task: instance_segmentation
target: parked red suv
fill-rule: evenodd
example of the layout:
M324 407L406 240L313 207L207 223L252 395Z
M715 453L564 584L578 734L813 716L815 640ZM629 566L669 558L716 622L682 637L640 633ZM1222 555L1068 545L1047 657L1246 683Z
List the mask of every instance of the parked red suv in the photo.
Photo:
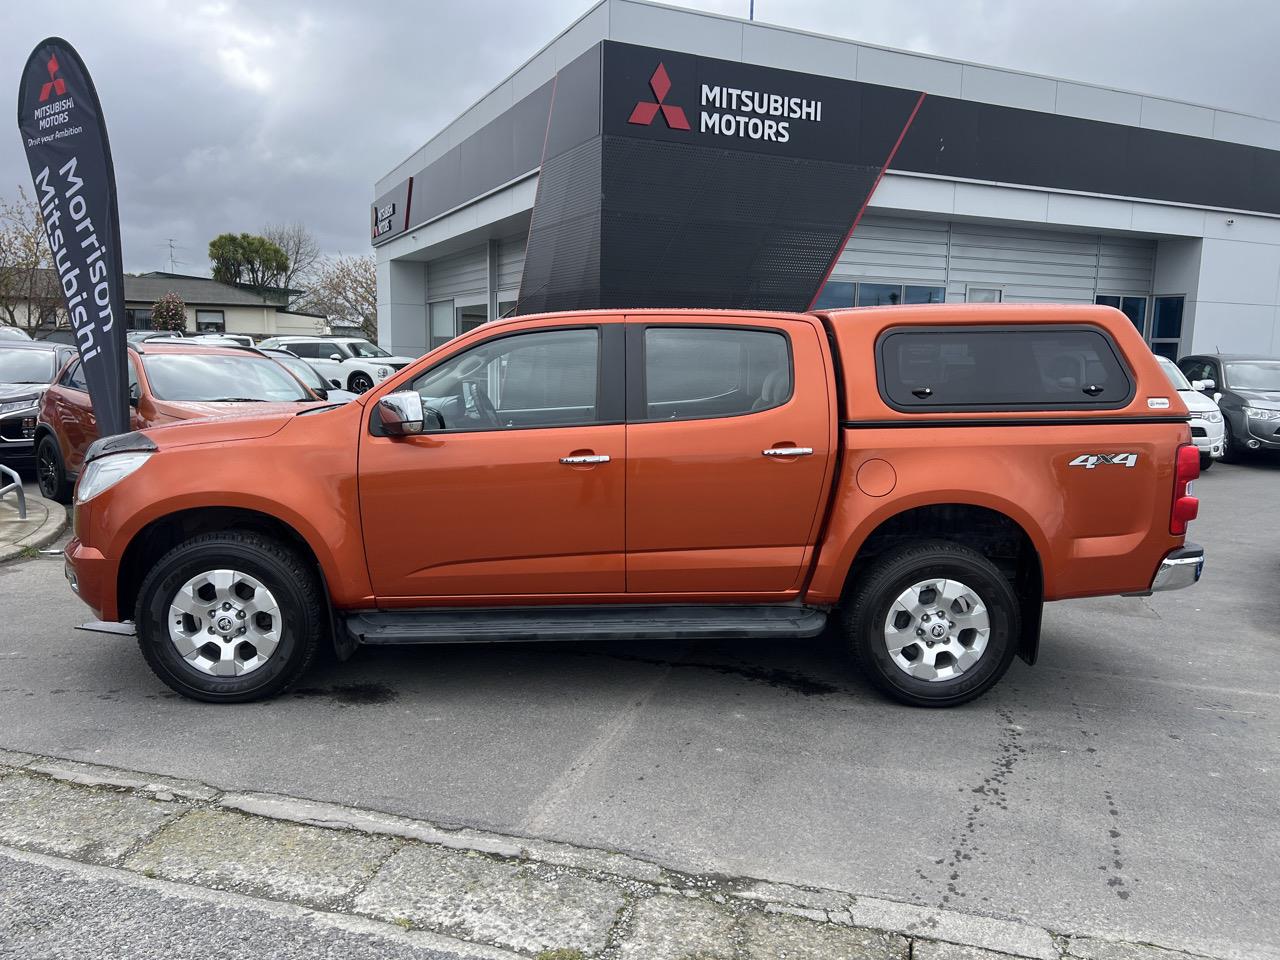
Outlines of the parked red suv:
M318 402L318 397L281 365L256 351L239 348L197 344L148 342L130 346L128 354L132 430L203 417L293 411L302 403ZM45 393L40 405L35 435L37 477L42 496L68 504L73 487L82 465L85 451L99 436L80 360L71 361Z

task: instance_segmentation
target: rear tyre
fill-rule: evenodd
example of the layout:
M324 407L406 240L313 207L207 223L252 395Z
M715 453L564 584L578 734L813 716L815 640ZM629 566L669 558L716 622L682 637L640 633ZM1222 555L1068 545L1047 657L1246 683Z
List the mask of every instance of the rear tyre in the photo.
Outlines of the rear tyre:
M238 703L274 697L296 682L314 658L325 623L322 592L315 569L298 552L271 538L244 530L199 535L173 548L155 564L141 585L135 617L140 650L149 666L164 683L183 696L212 703Z
M368 374L357 372L352 374L349 380L349 388L351 392L359 394L363 393L372 388L374 384L372 379Z
M1020 629L1019 602L1010 584L989 559L971 549L944 540L905 545L880 557L855 586L843 610L845 635L857 664L878 689L901 702L915 706L946 707L959 705L981 696L1003 676L1015 656Z
M41 438L37 451L36 469L38 486L41 494L44 498L63 504L71 503L72 486L68 479L57 442L52 435L47 434Z

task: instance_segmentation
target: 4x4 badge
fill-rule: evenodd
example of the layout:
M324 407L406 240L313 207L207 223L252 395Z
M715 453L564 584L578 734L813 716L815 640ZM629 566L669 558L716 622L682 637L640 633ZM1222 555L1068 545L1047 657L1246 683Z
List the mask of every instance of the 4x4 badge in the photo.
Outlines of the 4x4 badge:
M1104 464L1113 464L1133 468L1138 461L1138 453L1113 453L1111 454L1082 454L1070 461L1069 466L1079 466L1091 469Z

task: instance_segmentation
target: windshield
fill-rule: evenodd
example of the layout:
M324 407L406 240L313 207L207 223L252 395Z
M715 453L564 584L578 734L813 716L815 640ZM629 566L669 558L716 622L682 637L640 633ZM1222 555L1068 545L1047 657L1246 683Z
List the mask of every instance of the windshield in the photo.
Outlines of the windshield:
M292 356L278 355L272 354L271 358L285 367L310 387L314 389L328 389L329 386L313 367L303 360Z
M354 356L364 358L374 358L387 357L391 356L388 352L376 345L364 340L356 340L346 343L347 348L351 351Z
M1234 389L1280 391L1280 361L1249 361L1226 363L1225 369L1229 386Z
M152 353L142 360L154 396L161 400L205 402L228 401L267 401L286 402L312 399L301 384L273 361L264 357L182 354L161 355Z
M14 350L0 350L0 383L32 383L45 384L52 380L54 373L54 355L52 351L36 350Z
M1180 369L1169 358L1162 356L1157 356L1158 361L1174 387L1178 391L1188 390L1192 389L1191 385Z

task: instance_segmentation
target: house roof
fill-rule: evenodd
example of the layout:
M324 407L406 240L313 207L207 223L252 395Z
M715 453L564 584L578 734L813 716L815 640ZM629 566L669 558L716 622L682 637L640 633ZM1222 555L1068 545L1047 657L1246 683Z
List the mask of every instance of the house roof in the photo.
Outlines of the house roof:
M208 278L156 271L135 276L128 275L124 276L125 298L127 302L151 305L168 292L174 292L189 306L253 306L280 309L285 305L277 297L265 296L245 287L227 284Z

